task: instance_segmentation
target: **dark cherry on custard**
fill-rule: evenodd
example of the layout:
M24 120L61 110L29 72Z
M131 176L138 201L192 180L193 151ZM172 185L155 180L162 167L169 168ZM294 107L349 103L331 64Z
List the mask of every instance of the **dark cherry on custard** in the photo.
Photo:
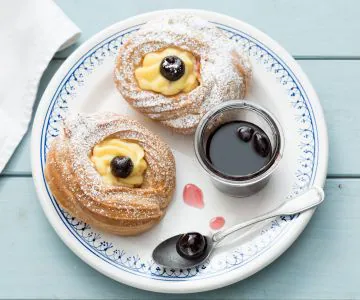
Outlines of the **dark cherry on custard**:
M184 63L179 57L175 56L166 56L162 61L160 65L160 71L161 75L170 81L175 81L179 79L184 75L185 71L185 65Z
M176 247L178 254L184 258L189 259L195 259L201 257L204 253L207 247L207 243L206 239L202 234L195 232L191 232L182 235L177 242Z
M128 157L122 156L115 156L111 161L110 165L112 174L116 177L125 178L127 178L131 173L134 167L132 160Z

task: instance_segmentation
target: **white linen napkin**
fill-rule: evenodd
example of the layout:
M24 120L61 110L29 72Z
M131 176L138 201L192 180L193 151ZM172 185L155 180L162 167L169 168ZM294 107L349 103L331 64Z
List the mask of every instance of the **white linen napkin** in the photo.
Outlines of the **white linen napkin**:
M25 134L31 119L32 109L35 99L39 82L44 71L55 53L69 46L76 41L80 34L80 30L62 11L52 0L11 0L1 5L0 10L0 172L1 172Z

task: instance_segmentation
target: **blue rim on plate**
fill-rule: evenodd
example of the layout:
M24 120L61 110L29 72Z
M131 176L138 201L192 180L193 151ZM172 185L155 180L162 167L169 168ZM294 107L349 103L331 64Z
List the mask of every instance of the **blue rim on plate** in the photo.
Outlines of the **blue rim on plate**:
M104 240L100 234L92 230L89 225L77 220L60 208L47 186L44 174L44 167L49 143L58 133L58 124L66 114L68 103L76 93L77 89L86 81L88 75L92 73L102 62L107 57L116 57L119 46L134 32L138 30L142 23L140 23L107 36L83 55L69 68L67 74L63 76L52 95L43 118L41 131L40 144L33 145L33 149L40 149L40 153L34 154L40 156L41 178L42 183L46 190L47 196L62 223L81 246L101 260L114 267L135 275L158 281L191 281L214 277L242 267L271 249L286 233L290 231L299 215L278 217L262 230L262 234L253 240L244 249L242 245L218 262L209 261L202 266L186 270L175 270L162 268L151 261L142 260L138 255L128 254L122 249L116 249L112 243ZM317 124L311 102L300 81L287 64L273 51L259 40L240 30L218 22L212 22L241 47L273 76L277 79L277 84L281 85L286 92L291 103L295 118L299 128L300 146L301 154L297 161L296 181L289 196L294 196L313 184L318 170L319 152L319 137ZM327 148L325 153L327 161Z
M204 271L207 267L205 265L189 270L168 270L154 264L148 265L138 257L132 258L127 257L123 249L113 249L112 244L101 239L101 235L91 232L91 228L89 225L77 220L60 208L55 199L47 187L47 192L56 210L64 223L71 232L87 249L100 258L105 260L115 266L127 271L134 272L142 276L147 275L157 278L160 277L165 280L174 279L181 280L201 274L204 276L216 276L222 271L228 271L235 267L246 264L247 260L238 261L234 264L226 264L225 269L210 275L204 275L205 272L200 272L201 267ZM141 24L118 33L99 44L82 57L74 67L65 77L51 101L51 105L48 110L47 117L48 121L44 124L41 145L41 164L43 175L43 179L45 184L44 168L48 146L48 141L52 138L57 136L58 129L51 125L51 117L55 123L60 121L65 116L57 111L53 117L55 104L61 101L67 103L61 94L63 91L68 97L76 91L76 85L80 85L86 76L80 69L86 72L92 72L86 65L93 67L101 63L101 56L106 55L116 55L119 42L121 45L123 37L139 29ZM314 140L301 145L306 153L313 153L312 166L310 174L306 173L302 173L302 179L297 176L303 183L294 189L294 193L299 193L304 188L312 184L314 175L316 168L317 147L315 142L316 130L315 119L311 119L312 111L311 104L305 93L300 91L301 85L296 83L294 76L286 65L277 58L275 54L270 52L264 45L236 29L217 23L217 26L229 35L229 37L237 42L246 42L248 46L244 46L250 56L257 55L252 48L255 47L269 57L265 58L273 61L271 68L277 68L271 71L275 74L283 72L279 80L280 85L290 80L295 85L291 89L292 97L296 97L299 90L302 100L296 100L293 105L305 104L308 115L305 113L299 116L299 121L305 123L310 122L310 128L305 129ZM297 216L284 217L279 218L283 221L288 223ZM66 111L67 106L63 104L61 110ZM269 245L258 253L259 254L267 249ZM103 54L106 50L110 54ZM259 57L264 59L263 53ZM111 255L107 254L111 249ZM125 260L121 259L125 254ZM276 226L274 222L271 226ZM113 43L113 47L109 46Z

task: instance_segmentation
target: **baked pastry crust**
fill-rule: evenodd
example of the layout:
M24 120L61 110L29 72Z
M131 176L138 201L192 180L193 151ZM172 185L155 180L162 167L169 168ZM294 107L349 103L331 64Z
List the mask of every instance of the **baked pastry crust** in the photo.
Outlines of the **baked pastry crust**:
M248 57L237 48L235 44L222 32L212 24L195 16L184 14L170 14L162 18L150 21L142 26L140 30L133 35L120 47L114 74L114 80L117 88L127 102L140 112L183 134L190 134L194 132L198 123L203 115L213 106L226 100L244 98L248 90L251 76L251 67ZM170 47L175 47L192 53L198 60L200 72L200 85L188 93L180 93L173 96L167 96L150 91L140 89L138 85L134 74L137 67L141 65L143 57L148 53L161 51Z
M89 115L77 115L66 119L61 133L52 143L47 155L45 174L48 185L59 204L72 215L88 223L105 231L120 235L135 235L148 230L160 221L165 214L165 210L171 200L175 187L175 161L171 150L161 139L134 120L112 113ZM137 188L109 185L105 183L89 158L94 146L106 138L117 138L138 143L145 151L145 159L148 165L144 176L143 184Z

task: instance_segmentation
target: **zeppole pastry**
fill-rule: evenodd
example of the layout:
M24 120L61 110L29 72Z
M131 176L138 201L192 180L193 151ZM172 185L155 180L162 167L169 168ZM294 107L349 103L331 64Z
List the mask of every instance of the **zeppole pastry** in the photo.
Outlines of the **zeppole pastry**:
M132 35L127 42L120 46L114 73L114 80L117 88L129 104L142 113L183 134L190 134L194 132L200 119L212 106L229 99L240 99L244 97L248 89L251 76L251 68L248 57L242 53L228 37L211 23L194 16L181 13L167 15L158 19L150 21L142 26L140 30Z
M104 230L121 235L136 235L149 229L159 222L165 213L166 208L171 200L175 186L175 163L173 155L168 146L157 136L135 121L113 113L103 113L88 116L80 114L65 120L63 128L59 136L53 141L47 154L45 173L48 185L59 204L73 216Z

